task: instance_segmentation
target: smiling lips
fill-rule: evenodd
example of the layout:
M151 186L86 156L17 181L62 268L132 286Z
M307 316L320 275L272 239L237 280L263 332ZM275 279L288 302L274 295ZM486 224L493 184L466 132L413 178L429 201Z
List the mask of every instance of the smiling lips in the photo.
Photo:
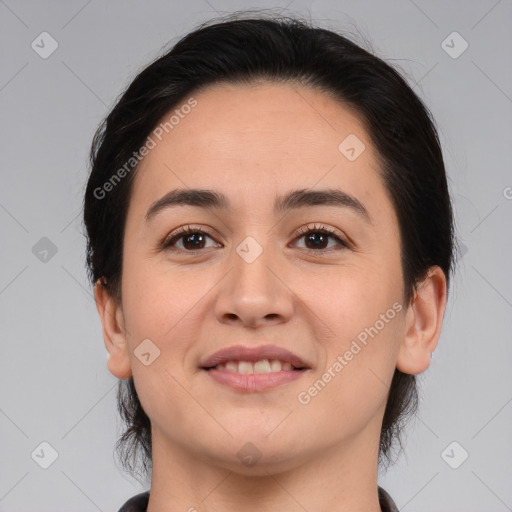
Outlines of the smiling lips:
M283 348L273 345L269 345L254 347L249 347L242 345L236 345L216 352L209 357L200 364L201 368L208 369L215 368L217 365L231 363L256 363L260 369L264 369L265 361L277 361L284 365L288 364L297 369L310 368L310 366L300 358L291 352ZM287 367L276 371L288 369ZM274 364L277 369L277 363ZM242 368L248 368L246 365Z
M221 363L215 366L215 370L223 370L243 374L261 374L275 372L298 370L293 367L291 363L274 359L263 359L254 363L247 361L229 361L225 363Z
M295 380L303 375L308 370L312 368L300 358L287 350L279 347L270 345L257 347L249 347L238 345L217 352L201 363L200 367L218 382L240 391L264 391Z

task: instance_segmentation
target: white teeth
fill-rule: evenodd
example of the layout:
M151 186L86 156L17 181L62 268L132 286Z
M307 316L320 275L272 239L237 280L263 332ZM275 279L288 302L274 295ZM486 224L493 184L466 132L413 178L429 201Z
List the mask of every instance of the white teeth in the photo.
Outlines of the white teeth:
M282 369L282 365L281 361L277 360L272 360L271 359L270 364L271 371L276 372L283 370Z
M240 361L238 365L238 373L243 374L247 374L254 373L254 368L252 363L243 361Z
M225 370L242 374L258 374L293 370L293 366L288 362L282 362L279 360L271 360L265 359L253 363L245 361L231 361L217 365L214 369L221 370Z
M236 372L238 372L238 365L236 362L230 361L231 362L227 362L225 365L221 365L219 366L224 366L227 371Z
M253 367L254 373L267 373L271 372L271 368L268 360L264 360L254 363Z

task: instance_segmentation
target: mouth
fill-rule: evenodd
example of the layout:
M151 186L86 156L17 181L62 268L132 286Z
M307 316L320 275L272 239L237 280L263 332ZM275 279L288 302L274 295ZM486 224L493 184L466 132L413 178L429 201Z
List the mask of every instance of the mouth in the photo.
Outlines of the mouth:
M306 367L298 367L294 366L289 362L276 359L263 359L253 363L250 361L240 361L232 360L209 367L202 367L203 370L209 371L214 370L225 371L244 375L255 374L265 374L286 371L297 371L306 370Z
M249 347L238 345L217 352L204 361L200 367L210 377L216 382L234 389L238 391L249 392L265 391L296 380L312 368L299 357L283 348L272 346Z

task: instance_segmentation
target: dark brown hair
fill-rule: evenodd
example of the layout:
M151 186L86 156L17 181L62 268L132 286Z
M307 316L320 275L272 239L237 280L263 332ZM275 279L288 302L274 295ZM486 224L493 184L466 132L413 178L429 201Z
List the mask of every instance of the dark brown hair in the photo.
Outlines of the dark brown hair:
M401 259L404 278L404 304L409 304L416 287L432 265L440 266L449 282L452 271L455 242L452 208L440 144L431 114L404 79L393 67L340 34L313 26L306 21L287 17L257 17L238 19L234 18L203 24L180 40L175 46L144 69L127 88L96 132L91 149L91 170L84 199L84 221L88 236L87 263L91 283L100 280L117 300L121 300L122 253L125 222L137 166L132 156L144 143L162 117L199 89L215 83L245 84L263 80L285 82L316 87L354 109L358 114L378 152L381 166L380 171L398 217L401 240ZM117 442L124 468L134 475L138 451L142 452L141 464L146 475L152 463L151 444L151 424L140 403L132 377L119 383L118 409L128 428ZM390 389L381 431L379 463L390 463L393 441L397 440L402 448L400 434L406 418L417 411L418 393L415 375L404 374L396 368ZM104 184L123 166L126 171L121 179L104 195Z

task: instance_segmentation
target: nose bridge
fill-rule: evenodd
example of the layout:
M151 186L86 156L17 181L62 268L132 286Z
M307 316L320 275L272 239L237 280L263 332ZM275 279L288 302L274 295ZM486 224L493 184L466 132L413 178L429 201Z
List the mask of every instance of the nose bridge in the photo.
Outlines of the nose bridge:
M246 236L238 245L234 246L229 259L229 265L231 271L222 285L216 308L217 315L220 320L237 316L243 323L255 324L266 319L278 317L282 320L289 318L293 311L291 294L289 290L278 276L280 259L267 228L262 228L259 232Z
M235 246L230 259L233 266L234 282L236 288L231 291L234 293L241 292L253 296L253 301L259 296L261 301L264 296L268 296L276 286L274 282L276 278L270 269L278 264L278 257L273 246L272 238L265 229L261 229L257 233L253 231L250 235L246 236L239 244Z
M263 233L255 236L249 235L235 247L231 258L238 283L244 286L250 285L254 293L260 288L267 288L271 287L269 281L275 278L270 271L271 262L277 259L272 246L272 241L268 233Z

